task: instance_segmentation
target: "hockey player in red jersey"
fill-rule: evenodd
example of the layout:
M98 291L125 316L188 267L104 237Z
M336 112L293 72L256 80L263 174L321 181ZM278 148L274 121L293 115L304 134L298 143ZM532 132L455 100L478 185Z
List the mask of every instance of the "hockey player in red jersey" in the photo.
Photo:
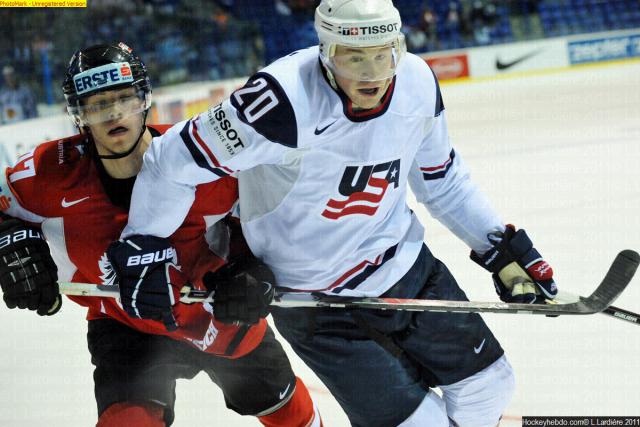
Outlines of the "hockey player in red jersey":
M54 315L62 305L56 280L95 283L107 286L117 285L115 273L105 254L109 243L118 238L126 223L132 187L142 164L142 157L155 136L161 135L169 126L145 125L151 101L151 85L143 62L123 43L115 45L96 45L73 54L63 86L70 114L81 131L78 135L42 144L17 160L0 181L0 192L11 195L0 223L0 282L7 307L35 310L41 315ZM135 311L128 314L119 301L110 298L70 297L73 301L88 308L88 345L92 356L99 427L144 426L164 426L173 423L176 378L192 378L202 370L223 390L227 406L240 414L257 416L262 425L296 427L321 426L320 418L302 381L295 377L286 355L263 318L263 307L259 304L245 313L247 323L224 324L215 319L211 305L175 303L172 317L162 316L152 302L135 306ZM237 179L228 176L214 183L198 186L189 215L169 240L176 250L158 252L155 257L167 262L159 270L147 269L146 274L162 281L165 293L157 293L157 299L174 298L184 284L200 287L204 273L221 268L236 236L224 218L237 200ZM245 252L218 271L230 279L271 288L272 273L256 259Z

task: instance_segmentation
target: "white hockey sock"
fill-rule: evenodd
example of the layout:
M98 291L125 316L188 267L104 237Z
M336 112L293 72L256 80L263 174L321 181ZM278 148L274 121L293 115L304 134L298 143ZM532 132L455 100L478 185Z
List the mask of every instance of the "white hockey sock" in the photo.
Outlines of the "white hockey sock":
M445 403L435 392L430 391L412 414L397 427L448 427L449 423L446 411Z
M441 386L448 416L461 427L495 427L499 422L500 417L511 399L515 388L515 381L512 368L504 355L490 366L475 374L454 384Z

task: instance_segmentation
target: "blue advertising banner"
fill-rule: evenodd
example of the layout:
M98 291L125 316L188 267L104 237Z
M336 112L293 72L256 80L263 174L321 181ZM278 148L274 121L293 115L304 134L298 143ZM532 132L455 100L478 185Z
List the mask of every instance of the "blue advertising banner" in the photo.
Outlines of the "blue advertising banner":
M640 57L640 33L630 35L575 41L569 42L568 47L570 64L576 64L605 61L635 57Z

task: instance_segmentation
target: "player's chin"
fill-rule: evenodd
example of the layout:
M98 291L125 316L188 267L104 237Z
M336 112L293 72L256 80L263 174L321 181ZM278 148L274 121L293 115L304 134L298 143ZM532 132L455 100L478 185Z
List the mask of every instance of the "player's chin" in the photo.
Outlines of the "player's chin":
M134 133L130 131L124 134L112 135L107 135L105 139L102 141L104 146L107 147L111 154L115 154L128 151L135 142L136 139Z
M353 98L355 98L354 103L359 107L363 109L372 109L378 106L382 97L381 95L375 96L360 96L359 94Z

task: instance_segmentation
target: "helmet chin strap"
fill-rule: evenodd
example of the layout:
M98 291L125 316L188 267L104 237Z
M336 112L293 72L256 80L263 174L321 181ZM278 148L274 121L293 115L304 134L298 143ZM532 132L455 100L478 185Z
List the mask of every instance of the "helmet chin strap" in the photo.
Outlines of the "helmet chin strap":
M327 67L325 65L325 67L329 81L332 87L336 90L340 90L342 89L338 86L332 71Z
M144 113L143 121L139 135L136 141L131 148L122 153L116 153L108 155L102 155L98 154L96 149L96 156L100 159L105 159L109 160L116 159L120 159L128 156L136 149L142 138L146 130L146 120L149 110L148 108Z
M321 59L320 62L325 71L325 72L330 84L334 90L341 90L338 86L333 73L331 70L327 65L324 60Z

